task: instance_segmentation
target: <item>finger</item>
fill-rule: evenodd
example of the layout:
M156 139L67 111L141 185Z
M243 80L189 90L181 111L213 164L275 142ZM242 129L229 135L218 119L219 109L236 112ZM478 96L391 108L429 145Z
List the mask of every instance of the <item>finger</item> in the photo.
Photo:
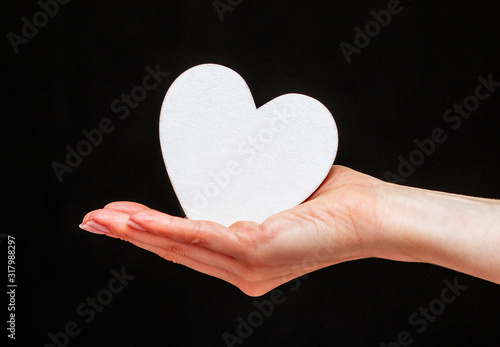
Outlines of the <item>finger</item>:
M89 212L85 220L81 225L86 227L87 231L98 234L112 235L123 239L139 247L152 252L170 261L187 266L201 272L229 281L230 279L226 271L209 265L198 262L185 256L176 248L177 252L172 252L173 248L169 250L162 245L162 247L157 246L159 240L153 240L153 238L158 238L147 233L134 230L130 233L125 230L129 228L126 224L130 215L119 211L123 206L125 211L130 211L134 208L144 209L139 204L135 205L118 202L119 203L108 204L105 208L111 209L116 208L115 213L109 213L109 211L97 210Z
M90 213L87 224L98 226L100 231L104 232L108 236L116 237L129 242L139 247L152 252L170 261L181 264L203 273L226 281L236 286L245 293L252 296L259 296L291 279L277 273L261 274L254 272L233 258L213 252L209 250L192 245L178 243L144 231L139 231L127 225L128 215L119 211L107 210L97 210Z
M238 258L243 254L247 254L253 250L248 247L254 247L248 236L252 233L260 233L259 225L257 223L245 222L238 223L238 227L230 228L225 227L217 223L206 221L191 220L172 216L151 210L146 212L141 212L131 215L130 220L133 224L159 236L166 237L177 242L192 245L196 245L222 254L226 254Z
M79 227L84 230L95 234L99 234L102 235L106 233L97 227L94 225L92 221L88 221L88 222L80 224Z
M105 233L110 233L122 239L130 242L135 241L148 245L156 247L159 251L158 255L170 254L176 256L181 256L185 259L189 258L200 263L203 263L209 266L215 267L236 273L248 273L249 269L239 261L227 255L218 253L208 249L189 244L180 243L170 239L162 235L157 235L144 230L139 230L127 224L129 219L129 215L125 213L108 209L97 210L92 212L86 224L96 228Z
M89 216L91 215L92 211L91 211L87 213L82 220L82 223L79 225L81 226L86 224L89 220Z
M83 219L81 224L78 226L82 229L88 232L95 233L93 234L105 235L112 238L120 238L120 237L114 234L107 228L91 220L91 216L97 211L92 211L88 213L87 213Z
M103 208L106 209L110 209L123 212L129 214L129 215L143 211L150 210L150 208L142 204L137 203L133 202L123 201L116 201L118 202L113 202L108 204Z
M114 210L118 211L129 214L129 215L143 211L150 210L150 208L144 205L138 203L132 202L123 201L119 201L117 202L113 202L108 204L103 208L106 209ZM86 225L89 220L89 216L91 215L93 211L87 213L83 219L81 226L82 225Z
M115 235L110 232L106 231L102 231L102 229L92 221L88 221L88 222L80 224L79 228L88 232L95 233L93 234L105 235L112 238L120 238L120 237Z

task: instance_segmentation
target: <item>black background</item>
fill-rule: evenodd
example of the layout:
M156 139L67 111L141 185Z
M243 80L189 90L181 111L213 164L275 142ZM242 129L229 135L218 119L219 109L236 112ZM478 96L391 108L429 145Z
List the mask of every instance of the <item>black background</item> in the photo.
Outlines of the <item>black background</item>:
M333 112L339 129L340 147L336 162L382 179L387 170L397 173L398 155L406 157L416 148L412 141L429 137L434 128L443 127L449 137L403 184L430 189L494 198L500 197L499 168L500 89L454 131L442 119L443 112L474 92L479 74L500 80L498 38L500 33L499 2L492 0L460 1L402 1L404 10L348 64L338 46L343 41L353 44L355 26L363 27L372 18L369 11L385 9L388 1L244 1L221 21L210 0L173 1L159 0L127 1L71 1L15 54L6 36L10 32L21 33L23 15L30 18L41 9L35 0L4 3L2 99L4 187L1 192L8 205L1 232L16 236L17 258L17 346L43 346L50 342L47 334L61 332L68 321L76 321L82 332L69 340L69 346L224 346L223 332L236 333L238 315L245 318L255 309L250 298L231 285L167 261L127 243L84 232L77 227L86 213L118 199L136 201L171 214L182 215L165 173L158 140L158 121L162 99L173 80L186 69L201 63L219 63L235 70L247 80L258 106L282 94L296 91L317 98ZM342 264L315 272L293 293L287 283L281 288L287 299L244 343L249 346L376 346L396 340L398 333L407 329L414 339L412 346L498 346L500 290L497 285L435 266L371 259ZM84 138L81 131L93 129L108 116L116 127L60 184L51 166L53 161L64 162L68 145L74 148ZM408 323L408 316L440 295L444 279L455 279L469 288L420 334ZM136 278L88 325L76 312L77 305L107 286L113 269L123 269ZM124 121L110 110L111 102L141 83L147 65L171 73ZM1 242L3 257L7 258L6 241ZM2 317L7 321L6 305Z

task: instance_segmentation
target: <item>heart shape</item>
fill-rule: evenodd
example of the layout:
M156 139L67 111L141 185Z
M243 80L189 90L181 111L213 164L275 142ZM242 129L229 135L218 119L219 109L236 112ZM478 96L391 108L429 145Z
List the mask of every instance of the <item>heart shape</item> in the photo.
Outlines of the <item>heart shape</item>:
M286 94L276 98L257 109L248 86L241 76L229 68L215 64L202 64L187 70L176 79L168 90L162 105L160 120L160 139L162 152L168 175L180 203L187 217L191 219L209 220L228 226L237 221L252 221L260 223L273 214L295 207L309 197L325 179L334 161L338 145L337 127L332 115L325 106L313 98L299 94Z

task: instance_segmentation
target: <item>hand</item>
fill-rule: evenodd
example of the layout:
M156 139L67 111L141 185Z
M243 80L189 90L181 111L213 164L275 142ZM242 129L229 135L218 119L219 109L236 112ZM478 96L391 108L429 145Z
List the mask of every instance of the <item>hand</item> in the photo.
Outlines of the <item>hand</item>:
M260 296L280 285L302 275L340 262L374 256L376 251L387 258L395 258L389 250L384 250L377 245L379 188L387 184L374 178L340 166L333 166L325 181L307 201L296 207L270 217L261 224L250 222L238 222L227 228L214 222L190 220L168 215L139 204L130 202L116 202L109 204L102 209L93 211L86 215L81 226L85 230L128 241L137 246L155 253L168 260L229 282L250 296Z

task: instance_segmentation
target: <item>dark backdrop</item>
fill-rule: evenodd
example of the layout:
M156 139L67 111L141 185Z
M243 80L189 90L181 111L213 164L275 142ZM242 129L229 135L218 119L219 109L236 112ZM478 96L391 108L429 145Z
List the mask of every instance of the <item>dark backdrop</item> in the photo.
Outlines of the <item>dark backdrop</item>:
M158 141L158 120L162 99L174 79L185 70L200 63L219 63L235 70L247 80L258 106L284 93L297 92L316 97L332 111L339 129L340 147L336 162L382 179L387 171L398 174L399 155L406 159L415 148L414 140L428 138L434 129L442 128L448 137L402 184L483 197L500 198L499 167L500 90L489 96L456 130L443 120L443 112L474 93L480 75L500 81L498 1L491 0L461 1L401 1L402 10L348 63L339 46L343 41L354 46L355 26L363 28L374 18L370 11L386 9L389 1L244 1L223 13L222 21L211 0L169 1L71 1L51 10L54 18L36 14L43 8L35 0L4 3L2 26L4 30L2 92L4 186L1 191L8 205L1 232L16 237L16 343L21 346L42 346L51 343L50 332L65 346L224 346L223 333L237 335L238 317L245 319L256 309L252 299L227 283L168 262L130 244L84 232L77 227L86 212L116 200L133 200L174 215L182 215L165 172ZM249 346L376 346L393 341L405 330L413 338L411 346L498 346L500 291L497 285L435 266L370 259L342 264L314 272L294 292L290 283L280 288L286 299L243 343ZM85 138L82 131L95 129L107 117L115 128L72 171L64 174L60 183L51 164L55 161L64 164L68 146L74 149ZM147 67L157 67L170 74L122 121L111 108L113 101L142 83ZM408 318L440 297L446 280L468 286L462 294L420 332L423 325L411 325ZM105 296L114 270L134 277L120 293ZM25 30L30 37L12 45L12 33L22 36L23 16L33 22L33 14L40 25L37 32ZM107 304L94 316L89 312L86 299L98 295ZM1 238L2 257L7 262L7 238ZM69 323L71 338L60 334ZM6 296L3 321L9 319Z

